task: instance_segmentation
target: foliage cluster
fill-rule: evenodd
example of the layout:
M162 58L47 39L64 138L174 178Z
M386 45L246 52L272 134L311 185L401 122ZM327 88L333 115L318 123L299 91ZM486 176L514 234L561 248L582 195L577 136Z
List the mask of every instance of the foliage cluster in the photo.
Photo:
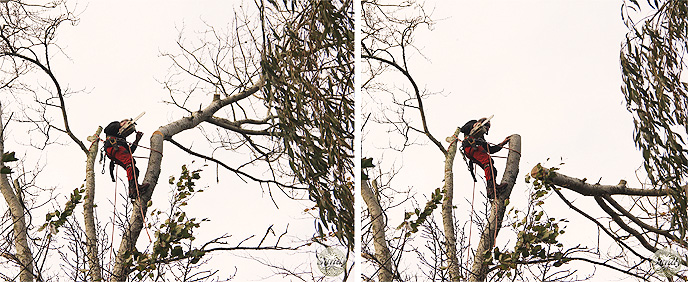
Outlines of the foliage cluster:
M2 156L2 163L13 162L18 161L18 160L15 156L15 152L7 152L9 153L4 153ZM11 174L12 172L11 168L3 165L0 169L0 174Z
M82 194L86 191L83 186L80 188L75 188L70 195L69 199L65 205L65 207L62 211L56 210L53 212L46 214L46 222L38 229L39 233L49 226L51 234L57 232L59 228L65 224L69 218L69 217L73 215L74 210L81 202L83 198Z
M518 231L516 242L512 250L501 250L496 246L492 252L485 252L486 262L494 261L497 269L497 277L512 277L520 264L536 262L551 262L556 268L572 260L567 257L568 251L564 250L564 245L559 240L559 236L565 233L565 226L561 225L569 221L565 219L558 219L549 217L542 206L545 200L553 189L560 189L547 182L549 175L536 176L526 175L526 183L532 182L533 188L530 197L527 211L519 211L512 208L510 212L515 220L511 227ZM547 170L548 175L559 169L555 167ZM521 213L523 217L519 220Z
M281 3L269 1L274 9L291 12L283 24L269 24L266 41L262 68L266 77L265 98L268 107L275 110L284 150L289 157L289 165L298 181L308 186L309 196L319 209L318 232L322 235L332 229L341 242L353 250L354 223L352 181L353 175L354 103L353 99L354 37L353 2L348 0L330 1L315 0L311 1L285 1Z
M676 226L684 238L688 227L688 205L685 192L681 187L685 182L688 175L688 162L686 144L684 138L688 137L688 86L682 73L687 67L684 57L688 50L688 2L679 0L657 1L647 1L647 7L635 0L624 4L623 15L625 24L629 30L620 55L623 82L622 91L626 100L627 109L634 115L635 132L634 137L635 144L642 152L644 159L644 167L651 182L656 186L665 186L673 191L673 203L676 207L672 225ZM633 18L642 10L652 10L651 14L637 22Z
M431 195L430 199L427 201L425 206L423 210L416 208L411 212L405 212L404 221L403 223L399 225L397 229L399 229L403 227L407 227L410 231L410 233L406 233L406 236L410 236L412 233L416 233L423 224L432 213L442 202L443 196L446 190L441 190L440 188L436 188ZM415 215L415 219L411 218Z
M134 250L128 258L127 262L134 270L138 272L136 275L137 279L142 279L147 276L153 278L155 274L155 271L160 263L167 263L184 259L188 259L190 264L197 264L206 253L203 249L194 248L192 244L196 238L194 236L194 230L199 227L202 222L209 221L206 219L189 218L182 207L186 206L194 194L204 191L195 189L195 181L200 179L200 175L201 169L193 170L189 170L187 166L183 164L181 173L178 179L173 176L169 178L169 184L175 187L172 202L172 208L168 218L158 226L155 232L155 240L150 253L144 253ZM153 210L150 215L160 215L164 212L157 210Z

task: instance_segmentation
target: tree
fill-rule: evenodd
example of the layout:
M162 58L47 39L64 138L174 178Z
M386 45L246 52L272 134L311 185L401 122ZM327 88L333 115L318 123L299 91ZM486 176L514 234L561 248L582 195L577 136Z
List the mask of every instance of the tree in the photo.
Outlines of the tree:
M379 281L406 280L405 272L400 267L401 258L413 250L408 248L409 237L405 234L409 234L409 230L402 228L395 229L390 227L391 222L388 214L392 213L394 207L415 200L411 191L401 191L389 185L394 175L393 173L382 173L374 168L373 159L367 158L362 161L363 172L361 182L361 196L366 206L362 213L362 257L371 262L373 271L367 276L363 273L365 281L373 280L373 276L377 276Z
M164 84L171 94L169 104L183 110L186 115L160 127L150 138L150 153L143 181L150 184L150 189L134 201L127 220L123 223L121 240L110 274L104 270L99 230L93 200L95 191L94 168L100 129L89 140L90 148L73 133L69 126L66 102L70 93L65 93L51 63L58 29L66 22L76 22L76 18L63 1L42 7L11 1L0 5L3 20L1 32L2 90L11 94L11 100L37 112L25 110L21 118L6 113L4 122L28 121L43 138L30 137L31 144L44 148L56 140L55 131L65 134L88 156L85 189L75 191L64 209L49 214L45 230L55 232L68 220L85 193L84 218L89 280L125 281L134 272L142 278L161 265L183 261L198 264L206 253L246 249L288 250L303 246L281 246L278 237L274 246L259 244L253 247L224 244L222 237L203 244L184 247L183 243L194 242L193 231L201 222L183 216L162 225L152 249L142 252L136 249L136 243L145 225L149 207L157 210L150 200L159 183L165 140L188 154L216 164L239 177L267 187L276 187L296 200L311 200L318 211L317 235L312 240L324 243L331 236L352 250L353 246L353 145L353 9L351 1L267 2L256 3L257 16L235 13L234 25L226 30L212 27L197 40L179 39L180 54L166 53L176 70ZM3 195L7 191L6 201L12 209L14 233L17 238L15 262L20 265L21 281L32 281L42 275L34 266L37 258L21 240L26 241L28 232L37 232L29 226L21 226L27 211L21 209L9 186L3 184ZM176 138L177 134L195 129L198 140L207 140L207 151L228 152L210 154L183 144L185 139ZM198 171L187 172L185 182L179 182L182 195L193 192L193 181L199 178ZM44 88L22 80L35 75L48 77L52 87ZM265 177L248 166L260 166L269 172ZM50 118L55 115L61 116L64 126L59 126ZM26 100L25 93L34 93L35 101ZM179 85L192 85L197 88L184 88ZM184 215L177 205L175 213ZM183 233L173 233L181 226ZM4 111L21 112L5 107Z
M637 15L630 12L648 9L632 0L624 5L624 15L630 31L622 50L622 66L624 73L624 94L636 119L636 141L646 160L645 166L651 182L641 188L627 187L624 179L616 185L591 184L585 179L576 179L557 173L558 167L547 168L537 165L526 178L532 184L529 206L522 208L512 207L507 218L508 195L491 203L489 213L482 219L481 240L472 261L461 261L459 255L464 245L458 240L454 214L455 204L452 193L455 140L459 135L457 130L444 144L431 132L432 125L427 121L428 111L423 102L428 98L430 91L419 86L429 82L420 82L413 74L413 60L423 48L414 41L414 34L423 24L433 24L426 13L427 8L409 1L397 6L378 2L367 2L364 6L363 55L367 78L364 90L375 94L366 97L369 104L366 119L385 124L390 136L391 148L401 151L424 140L441 151L444 157L444 187L442 191L442 212L446 256L435 255L435 259L443 261L451 280L492 281L508 277L512 280L560 281L580 279L568 265L576 261L610 270L634 278L643 280L662 279L653 269L649 254L663 248L685 249L682 228L684 215L672 212L680 209L685 171L681 168L684 161L682 123L685 105L680 72L685 66L681 59L685 52L685 4L678 1L650 2L651 15L637 23L630 19ZM562 242L559 236L564 233L564 222L573 221L575 216L559 219L550 217L543 207L544 203L553 201L548 195L556 195L569 208L596 225L618 250L604 257L591 255L597 250L583 247L576 241ZM518 172L518 164L508 164L520 156L520 148L511 147L502 182L510 183L507 190L511 191ZM499 231L510 225L515 236L501 237L510 242L499 245ZM572 199L592 199L597 206L581 206L583 200ZM422 209L416 209L415 215L425 214ZM667 208L669 194L673 199ZM381 98L383 92L390 98ZM512 146L517 144L511 136ZM400 86L402 80L407 86Z
M644 167L653 186L665 187L671 191L671 210L675 212L672 221L672 228L678 228L681 238L685 238L687 220L686 207L686 191L683 187L688 170L688 163L683 132L688 133L688 125L686 117L686 107L688 99L688 86L681 74L687 65L682 56L688 51L688 39L686 32L688 18L686 14L687 4L681 1L648 1L647 6L642 5L635 1L624 1L623 12L624 22L629 30L620 55L623 85L622 89L626 102L626 107L634 115L635 135L634 140L637 146L642 152L645 162ZM640 17L638 13L647 13L646 9L650 11L648 17Z
M36 93L37 106L34 111L23 111L23 120L34 125L33 130L43 135L36 138L41 141L30 144L44 148L50 141L50 134L51 130L61 131L69 136L86 153L86 148L71 131L66 113L63 90L54 73L48 61L50 55L49 48L53 47L53 41L56 29L62 23L75 21L73 14L63 9L60 2L54 4L27 6L17 3L4 3L0 15L2 19L2 27L0 31L0 56L3 60L1 89L16 95ZM12 170L6 169L0 177L2 192L12 217L15 255L5 252L5 256L18 265L20 270L20 281L31 281L42 276L35 272L37 261L32 252L29 243L28 225L26 217L27 210L20 197L22 188L18 185L13 189L9 176ZM35 88L22 82L21 78L34 71L38 71L48 76L54 89L45 100L39 99ZM63 121L63 127L47 123L48 109L52 106L56 107L61 113ZM3 163L14 159L3 157L3 162L0 167L10 168ZM1 139L3 156L5 155L4 140L4 135ZM31 117L32 112L37 113ZM5 131L4 126L0 131Z
M28 239L25 214L23 205L15 190L7 176L9 173L7 170L0 175L0 189L10 210L12 224L14 236L14 247L17 252L13 255L7 251L2 252L5 257L9 257L20 267L20 277L21 281L33 281L33 268L34 264L33 257L29 244ZM0 152L3 156L0 165L3 169L7 168L5 162L16 161L13 153L5 153L3 142L0 142ZM0 132L5 131L0 123ZM0 135L0 140L4 139L4 136ZM0 117L2 116L0 111Z
M370 218L374 245L374 254L373 258L379 265L378 271L379 281L392 281L393 273L392 259L386 236L386 226L384 214L380 201L377 196L379 193L377 182L372 182L372 184L364 178L361 184L361 195L363 200L365 201Z

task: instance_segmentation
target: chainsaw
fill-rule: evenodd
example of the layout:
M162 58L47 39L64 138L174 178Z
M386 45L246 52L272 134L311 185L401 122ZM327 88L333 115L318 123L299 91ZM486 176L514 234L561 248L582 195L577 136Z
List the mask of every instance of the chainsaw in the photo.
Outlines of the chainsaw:
M494 115L491 115L490 117L479 123L474 124L473 128L472 129L469 134L471 136L477 136L485 134L487 130L486 129L484 125L485 125L492 119Z
M140 113L136 118L127 120L123 126L119 129L119 134L123 137L127 138L126 137L132 134L132 133L136 131L135 127L136 123L136 121L140 119L145 113L145 112Z

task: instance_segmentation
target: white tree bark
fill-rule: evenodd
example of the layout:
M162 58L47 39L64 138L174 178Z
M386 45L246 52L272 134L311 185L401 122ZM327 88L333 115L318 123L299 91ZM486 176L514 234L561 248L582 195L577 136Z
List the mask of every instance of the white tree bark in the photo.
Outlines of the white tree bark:
M367 181L361 181L361 195L366 205L371 218L371 222L373 233L373 242L375 250L375 258L380 266L378 277L379 282L390 282L393 278L392 263L390 251L388 247L385 235L385 226L383 210L377 197L370 185ZM377 189L376 185L373 183L373 188Z
M460 127L455 130L454 136L450 139L451 143L448 148L445 155L444 176L444 196L442 204L442 212L443 226L446 239L447 251L447 267L451 281L460 281L460 266L458 261L456 245L456 235L454 227L453 206L453 165L458 147L458 139L454 138L460 134Z
M86 238L88 265L89 263L89 275L92 281L102 281L102 270L101 263L98 257L97 239L96 232L94 214L95 180L95 172L94 168L99 146L98 137L103 129L99 126L94 136L90 136L88 141L92 142L87 155L86 168L86 179L84 205L84 217Z
M604 185L587 183L586 181L561 174L538 165L536 165L531 171L531 176L537 179L543 180L543 177L548 176L552 184L562 187L586 196L617 195L642 196L662 196L667 195L668 191L664 189L642 189L626 187L625 181L620 181L620 183L616 185Z
M128 268L127 261L134 249L139 236L142 230L144 221L143 216L147 213L148 203L157 184L161 169L163 148L163 142L166 138L170 138L176 134L195 127L201 123L210 119L217 111L226 106L248 97L259 90L263 86L265 82L262 76L255 85L241 92L223 99L218 100L214 99L210 105L202 110L192 113L191 116L182 118L161 127L153 133L149 140L151 140L149 162L143 182L150 184L147 192L140 194L140 200L136 200L133 206L133 211L129 221L129 226L124 232L115 261L111 281L125 281L130 271Z
M498 193L492 204L492 208L488 220L487 225L483 232L478 246L476 250L475 257L469 278L470 282L485 281L487 274L488 265L483 255L487 252L491 251L494 245L501 226L506 209L507 203L519 172L519 168L521 145L521 137L517 134L510 136L509 145L509 151L504 174L501 183L507 183L507 187L504 193Z
M28 237L24 209L20 199L12 188L11 182L7 174L0 174L0 190L9 208L11 214L13 225L14 245L16 253L15 256L17 259L16 263L20 265L20 281L25 282L34 281L33 264L33 256L28 243ZM0 104L0 156L4 155L4 125L2 121L2 110ZM0 168L4 167L4 162L0 158Z

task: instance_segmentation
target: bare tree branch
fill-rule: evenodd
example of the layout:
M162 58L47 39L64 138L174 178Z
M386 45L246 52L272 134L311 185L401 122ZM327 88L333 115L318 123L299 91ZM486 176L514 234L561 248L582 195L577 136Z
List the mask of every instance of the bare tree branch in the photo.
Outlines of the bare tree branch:
M395 62L393 61L368 54L363 54L361 58L366 59L376 60L394 67L402 73L409 81L412 84L418 105L417 110L418 108L420 114L423 127L423 133L433 142L444 155L447 155L447 151L444 147L431 133L428 128L423 105L420 92L415 80L405 68L403 68Z
M634 249L627 245L620 237L616 235L596 219L585 212L581 210L581 209L574 205L567 199L564 196L561 192L555 189L554 191L567 206L585 217L589 220L593 222L611 238L613 239L620 245L631 252L635 255L643 259L643 260L647 260L647 258L643 256Z
M604 211L611 216L612 220L624 230L635 237L641 244L645 248L654 253L659 249L647 242L645 238L641 233L627 225L616 212L613 211L604 201L601 196L595 196L594 199L602 209Z
M608 202L617 210L623 215L625 216L642 228L651 232L667 237L669 240L674 241L679 243L685 247L688 247L688 243L674 235L668 230L663 230L659 228L656 228L644 222L632 214L617 202L609 195L602 195L601 197Z
M307 188L299 187L282 183L275 180L269 180L261 179L257 178L250 174L244 172L238 169L233 168L221 161L211 157L209 157L193 151L177 142L170 137L165 139L179 148L185 152L197 157L214 162L226 169L233 172L241 177L246 177L254 181L261 183L270 183L275 184L281 187L293 189L305 190Z

